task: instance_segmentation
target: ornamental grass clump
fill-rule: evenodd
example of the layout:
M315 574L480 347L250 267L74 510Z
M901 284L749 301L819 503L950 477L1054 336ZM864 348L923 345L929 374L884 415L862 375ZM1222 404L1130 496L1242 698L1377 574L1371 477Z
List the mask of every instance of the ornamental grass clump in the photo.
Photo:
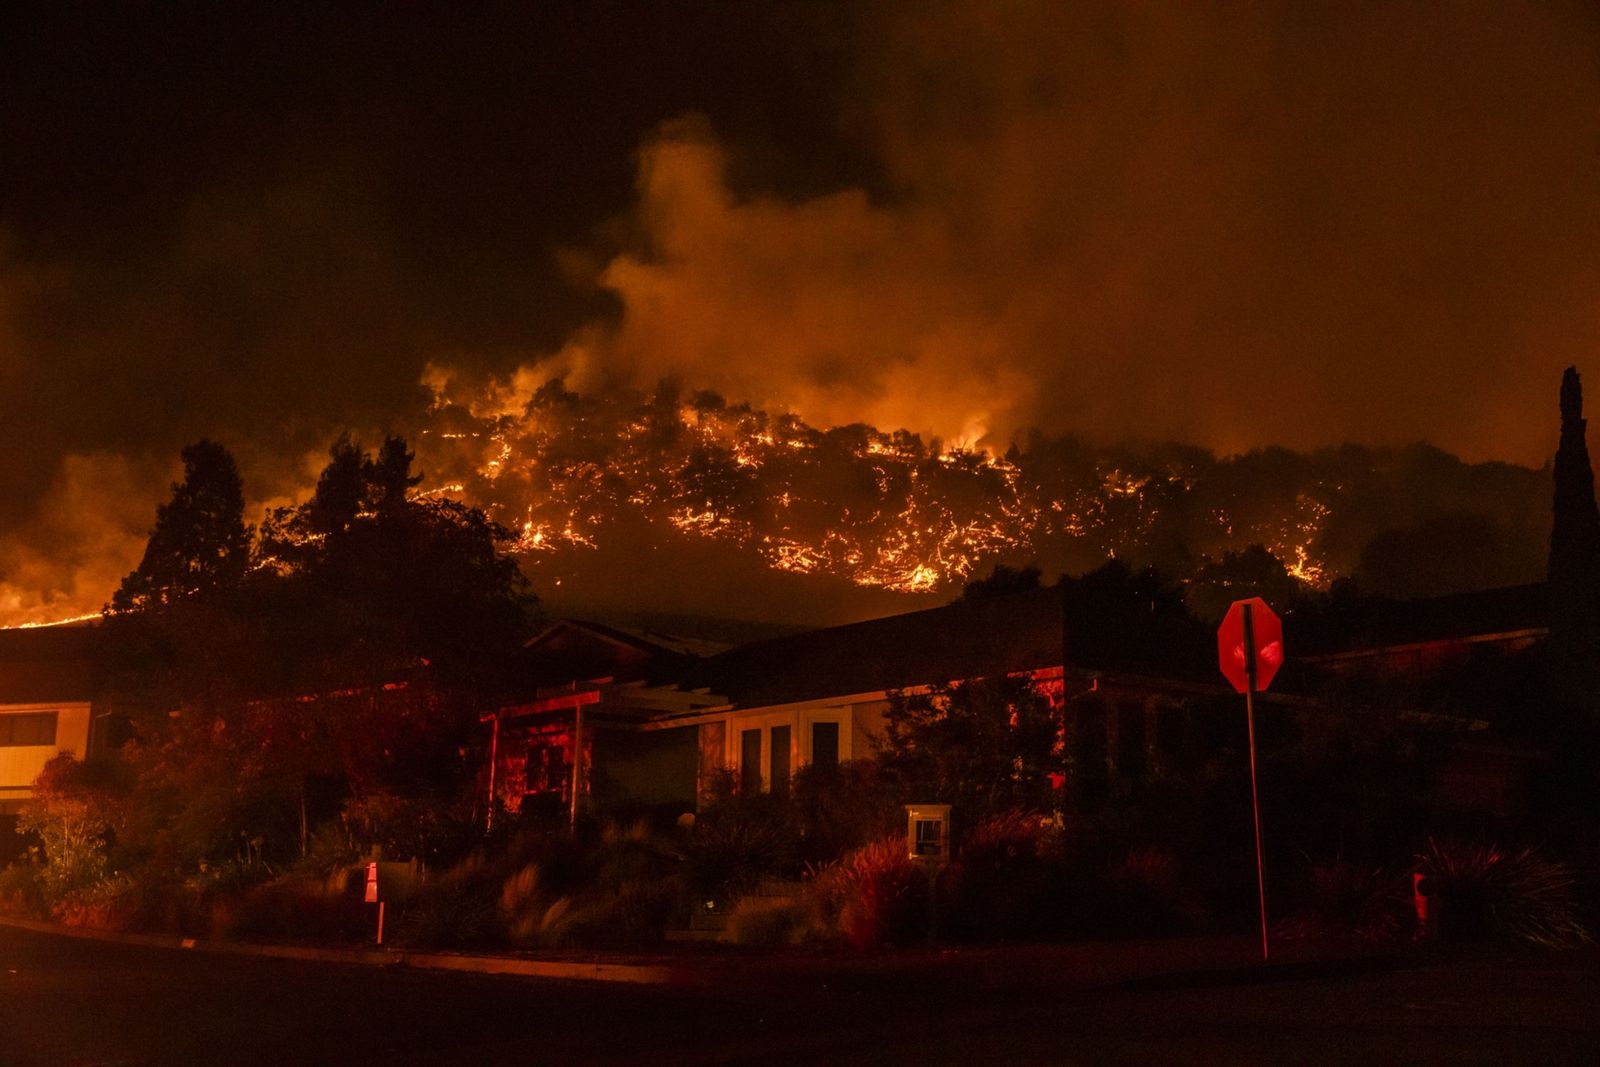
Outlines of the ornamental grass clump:
M822 936L825 928L816 903L806 895L796 898L747 896L736 903L728 918L727 940L742 946L774 948L804 944Z
M502 886L498 907L499 918L509 940L514 944L526 944L537 940L547 905L543 889L541 867L536 863L528 863L506 879Z
M1089 899L1098 898L1103 910L1086 924L1085 932L1101 936L1143 937L1166 936L1203 929L1210 924L1210 916L1198 897L1184 884L1177 855L1168 848L1149 846L1132 848L1106 867Z
M1276 925L1276 934L1283 939L1331 942L1351 942L1376 946L1396 944L1410 937L1415 929L1414 912L1409 893L1409 878L1383 869L1362 866L1341 859L1311 867L1302 903L1291 916Z
M475 853L440 873L423 879L414 897L396 917L394 941L404 944L446 947L467 947L497 942L505 933L498 910L501 882L494 868L481 853Z
M1580 919L1575 879L1567 865L1540 857L1532 847L1510 852L1493 845L1430 841L1418 864L1430 905L1429 925L1433 934L1449 944L1501 939L1549 948L1566 948L1589 943L1591 938Z
M682 895L682 880L671 842L652 833L647 823L606 824L594 849L566 882L563 893L546 906L535 930L530 920L526 930L540 943L557 947L641 947L660 943Z
M812 887L825 913L848 944L860 950L911 944L926 933L927 879L907 855L904 839L892 836L857 849L817 873Z

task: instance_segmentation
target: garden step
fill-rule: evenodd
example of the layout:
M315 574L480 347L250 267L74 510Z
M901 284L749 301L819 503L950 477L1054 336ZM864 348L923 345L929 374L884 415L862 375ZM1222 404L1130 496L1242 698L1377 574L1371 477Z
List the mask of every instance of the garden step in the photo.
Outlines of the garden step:
M726 914L700 912L696 912L690 916L690 931L702 931L712 933L718 933L725 929L728 918Z
M721 940L723 936L723 932L719 930L701 929L670 929L665 932L665 940L672 942L713 942Z

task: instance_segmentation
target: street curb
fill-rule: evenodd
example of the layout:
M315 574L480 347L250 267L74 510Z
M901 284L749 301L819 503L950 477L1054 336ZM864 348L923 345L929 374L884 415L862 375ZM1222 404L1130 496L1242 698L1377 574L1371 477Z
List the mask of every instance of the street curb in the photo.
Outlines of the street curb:
M135 946L218 954L369 966L403 966L421 969L630 984L687 984L695 977L683 968L598 962L534 960L495 956L322 948L300 946L264 945L93 930L13 917L0 917L0 925L77 939Z
M543 960L505 956L257 944L95 930L0 915L0 925L83 940L162 949L362 966L396 967L561 980L641 985L708 986L731 984L748 986L814 982L840 990L873 988L887 983L903 991L960 983L992 991L1063 979L1057 964L1049 959L1008 959L990 952L887 962L866 958L841 966L835 961L812 959L760 961L705 961L702 965ZM1396 969L1419 961L1414 954L1379 953L1352 957L1300 960L1269 964L1214 961L1119 975L1101 973L1096 979L1070 983L1083 992L1097 989L1130 991L1255 984Z

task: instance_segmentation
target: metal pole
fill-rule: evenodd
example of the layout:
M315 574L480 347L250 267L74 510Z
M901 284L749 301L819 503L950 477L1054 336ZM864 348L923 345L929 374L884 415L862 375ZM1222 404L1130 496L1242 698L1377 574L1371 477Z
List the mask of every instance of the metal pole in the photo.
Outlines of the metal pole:
M1243 606L1243 625L1247 680L1246 703L1256 860L1258 877L1258 887L1262 953L1264 962L1269 957L1268 926L1257 771L1257 763L1253 697L1256 686L1256 666L1252 611L1250 603Z
M498 748L498 738L500 730L500 716L497 710L493 721L491 747L491 757L488 782L487 813L486 818L486 832L492 830L493 815L496 797L497 758Z

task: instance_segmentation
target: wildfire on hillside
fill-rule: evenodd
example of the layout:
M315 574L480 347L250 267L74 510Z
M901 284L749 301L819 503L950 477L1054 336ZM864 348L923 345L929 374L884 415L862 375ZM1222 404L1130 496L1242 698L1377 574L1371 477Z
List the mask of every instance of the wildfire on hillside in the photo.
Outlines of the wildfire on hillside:
M922 593L952 587L995 560L1157 556L1181 519L1186 550L1213 555L1258 542L1269 547L1299 580L1323 586L1331 573L1317 542L1331 507L1313 491L1292 492L1279 507L1240 506L1204 469L1209 453L1182 449L1152 463L1065 442L1037 442L1002 456L858 424L821 430L795 417L727 403L713 393L684 394L667 387L652 395L618 389L580 395L554 380L532 393L523 409L507 415L501 403L476 406L440 388L429 425L417 442L437 486L482 506L516 534L515 550L537 568L541 555L596 549L620 518L643 519L668 536L708 539L754 553L771 569L844 578L856 585Z

